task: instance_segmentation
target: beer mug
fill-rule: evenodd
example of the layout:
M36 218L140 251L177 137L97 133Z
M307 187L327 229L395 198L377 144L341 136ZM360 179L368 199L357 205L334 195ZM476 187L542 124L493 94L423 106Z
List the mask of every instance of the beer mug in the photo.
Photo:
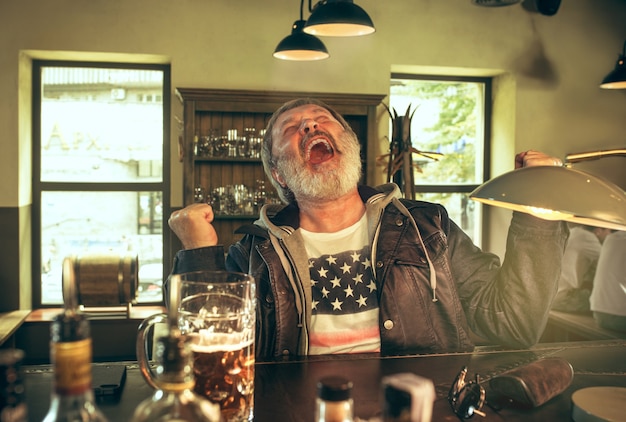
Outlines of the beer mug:
M193 368L195 383L194 391L214 403L219 404L224 422L253 420L255 352L254 348L256 296L254 278L246 274L222 271L199 271L170 276L171 288L179 290L171 293L169 307L177 309L177 324L182 336L189 336L193 355ZM141 371L149 384L158 389L153 371L147 360L149 341L148 334L156 323L167 322L167 314L157 314L148 318L140 325L137 343L137 356Z

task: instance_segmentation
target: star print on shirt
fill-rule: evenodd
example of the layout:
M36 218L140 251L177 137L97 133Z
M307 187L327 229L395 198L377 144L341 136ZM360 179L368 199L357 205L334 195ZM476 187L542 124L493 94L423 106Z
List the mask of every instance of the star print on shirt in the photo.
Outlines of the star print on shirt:
M310 260L310 264L312 299L312 309L314 314L323 314L340 315L356 313L378 308L377 286L373 278L371 262L368 258L362 258L370 255L367 246L363 250L347 251L332 255L324 255Z

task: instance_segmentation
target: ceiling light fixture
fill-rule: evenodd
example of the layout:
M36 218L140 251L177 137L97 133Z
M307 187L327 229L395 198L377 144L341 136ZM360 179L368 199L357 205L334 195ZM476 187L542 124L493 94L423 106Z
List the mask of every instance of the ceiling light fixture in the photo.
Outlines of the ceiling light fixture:
M571 168L572 163L610 156L626 156L626 148L566 155L566 165L561 167L555 166L535 166L518 169L505 173L481 185L470 194L471 199L490 205L533 215L546 220L558 220L619 230L626 230L626 194L623 189L609 181L582 171Z
M292 30L291 34L281 40L277 46L273 54L274 57L282 60L305 61L320 60L328 58L330 56L325 46L321 40L313 35L302 32L306 22L303 18L303 8L304 0L301 0L300 9L300 19L294 22L292 26Z
M304 30L306 33L319 36L342 37L357 36L366 35L375 32L375 27L370 17L365 10L353 3L353 0L324 0L320 1L313 7L311 7L311 0L309 0L309 10L311 14L305 25Z
M619 57L616 63L615 69L611 72L605 77L600 85L601 88L608 89L626 89L626 42L625 40L622 53Z

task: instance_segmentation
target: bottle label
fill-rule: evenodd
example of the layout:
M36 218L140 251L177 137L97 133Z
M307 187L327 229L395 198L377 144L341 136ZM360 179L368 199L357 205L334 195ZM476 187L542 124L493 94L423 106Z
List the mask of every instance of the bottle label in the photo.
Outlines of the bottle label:
M91 368L92 354L92 349L91 338L70 342L53 342L51 346L51 359L54 366L55 386L56 393L60 395L75 395L82 394L91 388L92 380Z

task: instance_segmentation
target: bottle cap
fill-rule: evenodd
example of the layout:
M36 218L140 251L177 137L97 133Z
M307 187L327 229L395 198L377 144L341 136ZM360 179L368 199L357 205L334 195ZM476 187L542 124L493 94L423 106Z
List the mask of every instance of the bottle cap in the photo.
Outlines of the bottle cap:
M54 317L51 326L51 338L53 342L71 342L86 339L90 337L90 325L88 320L84 314L67 310Z
M353 383L345 378L338 376L328 376L319 380L317 384L317 393L319 398L328 401L342 401L350 399Z

